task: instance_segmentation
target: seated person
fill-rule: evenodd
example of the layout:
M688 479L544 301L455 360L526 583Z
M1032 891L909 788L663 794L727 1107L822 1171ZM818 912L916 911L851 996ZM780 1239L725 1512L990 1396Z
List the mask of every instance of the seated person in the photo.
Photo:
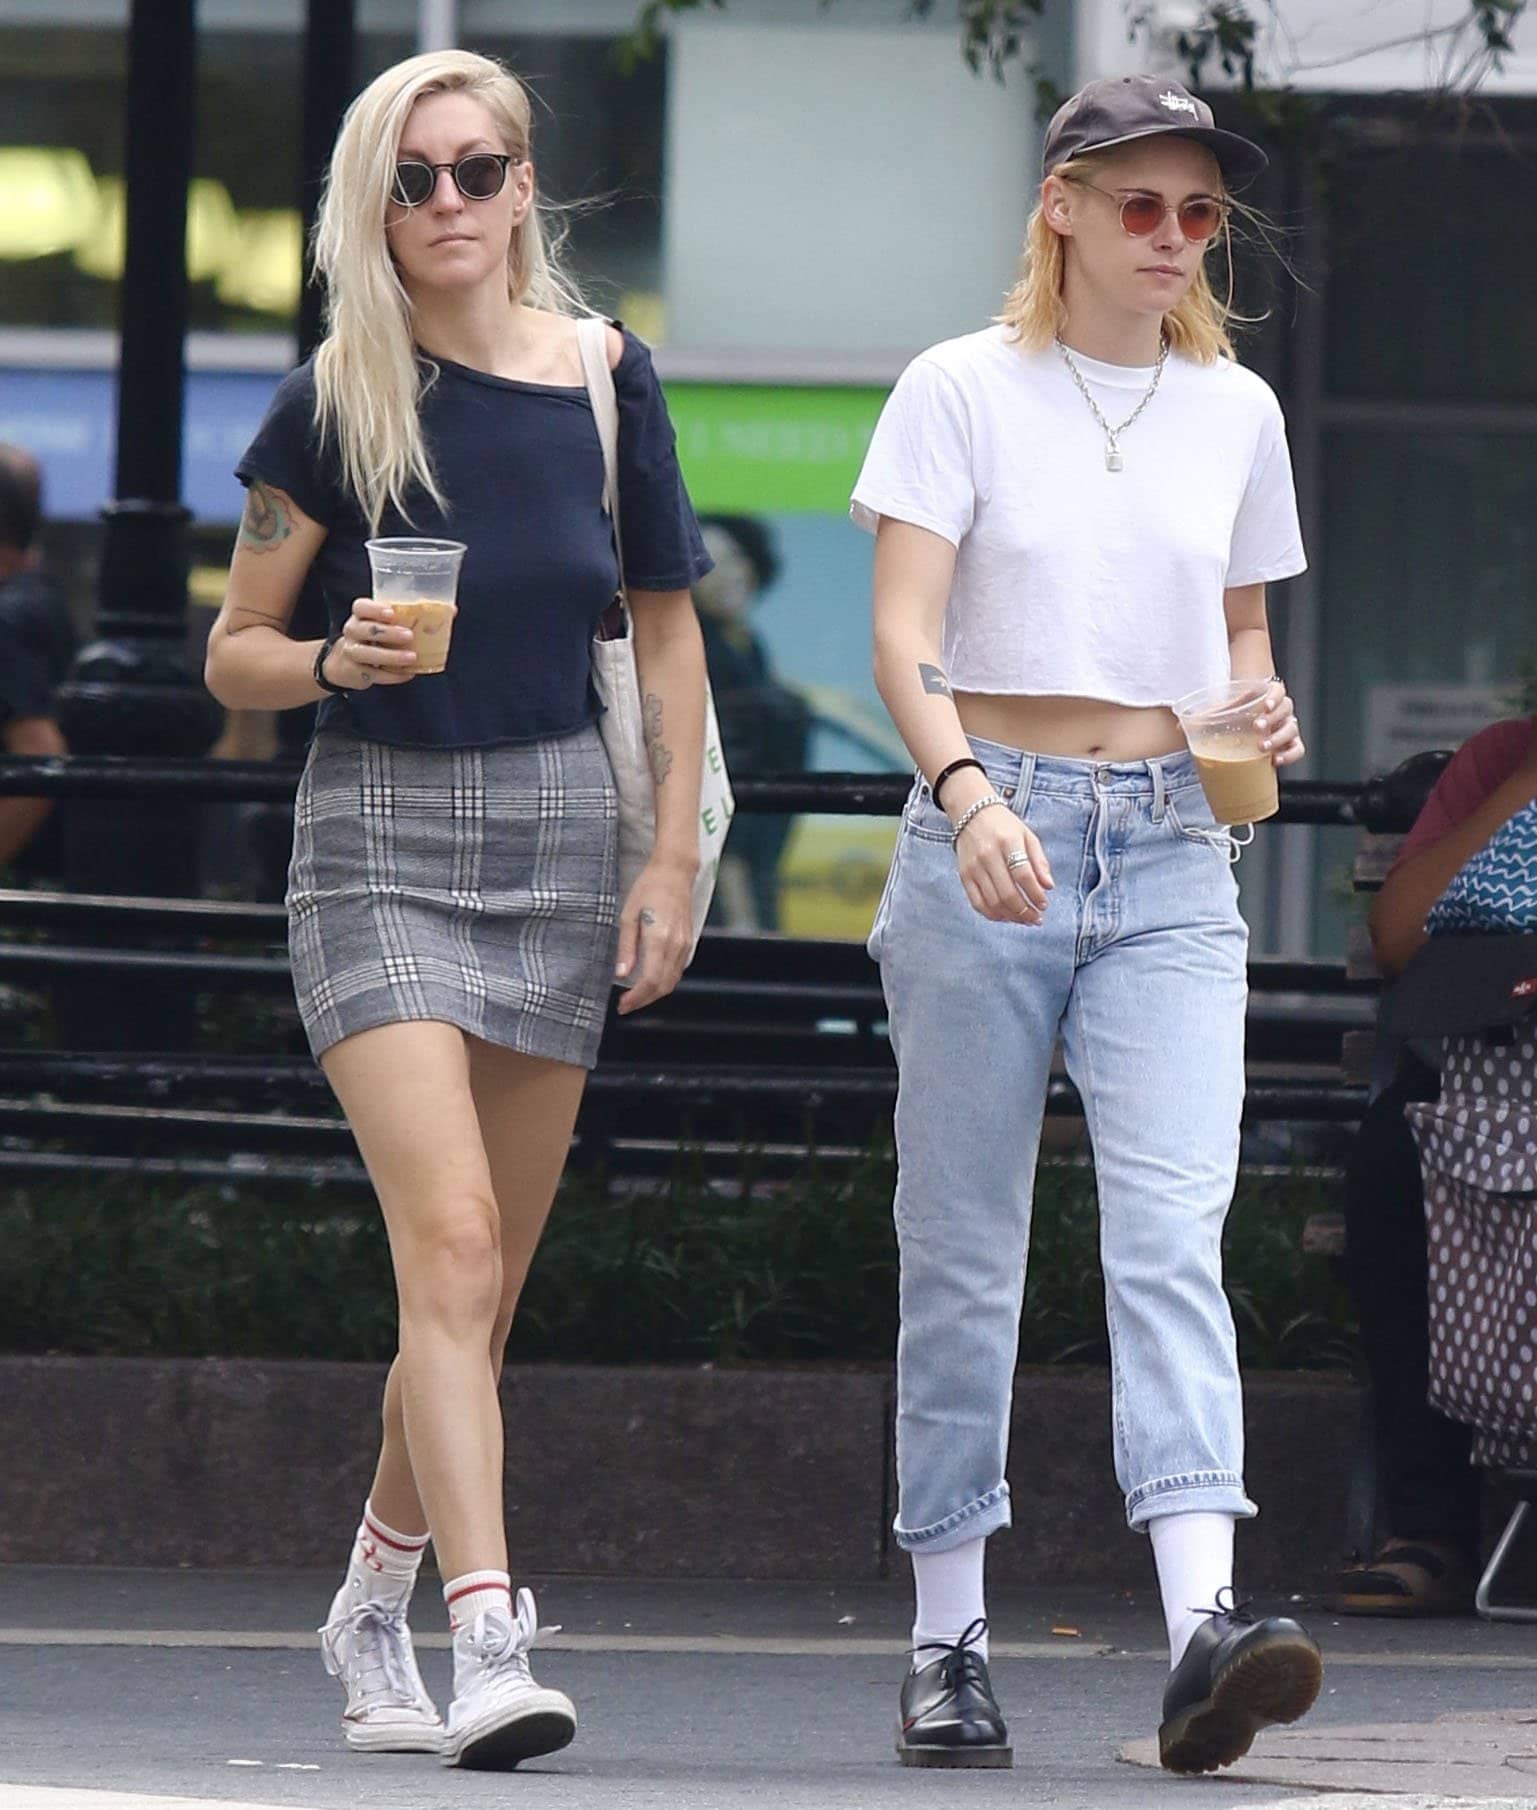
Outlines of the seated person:
M73 654L73 640L62 600L40 568L38 544L41 525L41 478L36 461L18 448L0 445L0 750L11 756L53 756L68 753L55 714L54 692L65 677ZM53 808L51 799L0 795L0 871L11 868L35 842Z
M1440 1415L1428 1405L1427 1264L1423 1192L1418 1151L1404 1116L1407 1101L1437 1096L1439 1076L1420 1055L1405 1049L1393 1080L1373 1101L1360 1125L1346 1175L1347 1283L1359 1315L1363 1348L1375 1395L1375 1425L1384 1536L1374 1553L1347 1564L1339 1580L1336 1606L1344 1613L1407 1615L1462 1612L1470 1608L1478 1572L1480 1479L1469 1457L1471 1430ZM1537 719L1526 717L1497 722L1468 741L1440 775L1373 904L1369 924L1379 968L1387 981L1399 974L1424 942L1426 916L1459 870L1537 790Z
M812 715L803 697L774 673L764 641L751 624L751 612L779 574L779 559L766 525L757 518L731 515L701 516L700 529L716 569L695 584L694 591L728 772L752 776L798 772L806 766ZM779 930L781 926L780 865L795 819L789 815L741 812L734 818L726 847L721 881L709 922L734 929ZM733 870L744 869L745 889L733 883Z

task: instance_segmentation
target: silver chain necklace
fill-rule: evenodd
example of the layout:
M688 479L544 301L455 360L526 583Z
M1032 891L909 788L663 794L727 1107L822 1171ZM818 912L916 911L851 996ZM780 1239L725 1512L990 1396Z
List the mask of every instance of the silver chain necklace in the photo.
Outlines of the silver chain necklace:
M1112 473L1124 470L1124 459L1120 446L1120 438L1136 421L1152 400L1159 387L1169 352L1169 343L1166 336L1161 338L1159 354L1151 383L1134 410L1118 427L1112 428L1098 405L1068 348L1058 334L1054 341L1074 382L1106 436L1105 468Z

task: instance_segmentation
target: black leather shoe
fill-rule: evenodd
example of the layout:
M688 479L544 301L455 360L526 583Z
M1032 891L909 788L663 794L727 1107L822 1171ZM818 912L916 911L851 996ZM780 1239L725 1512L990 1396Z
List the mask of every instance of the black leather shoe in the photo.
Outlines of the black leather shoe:
M1012 1768L1012 1752L1003 1718L993 1693L986 1662L975 1648L988 1629L985 1619L977 1618L954 1645L930 1643L919 1651L935 1649L941 1656L909 1674L902 1687L896 1750L903 1765L933 1767Z
M1319 1648L1303 1627L1292 1619L1276 1617L1257 1620L1241 1605L1215 1612L1198 1627L1166 1688L1158 1740L1162 1767L1178 1773L1204 1773L1233 1763L1247 1753L1259 1729L1272 1724L1295 1722L1312 1706L1320 1691L1323 1669Z

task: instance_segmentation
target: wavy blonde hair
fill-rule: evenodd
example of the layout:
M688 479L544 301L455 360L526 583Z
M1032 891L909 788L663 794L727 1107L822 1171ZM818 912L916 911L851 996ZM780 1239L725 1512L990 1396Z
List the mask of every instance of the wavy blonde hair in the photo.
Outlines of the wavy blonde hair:
M1019 276L996 320L1010 328L1019 344L1034 352L1045 349L1068 324L1063 289L1066 264L1066 239L1049 225L1043 203L1030 216ZM1213 249L1220 241L1227 258L1227 294L1216 294L1203 261L1194 280L1179 304L1163 317L1170 349L1203 364L1236 357L1229 329L1236 324L1252 324L1233 305L1234 276L1230 217L1210 243ZM1090 183L1112 160L1109 154L1091 152L1061 165L1052 173L1067 182ZM1258 222L1261 218L1226 196L1229 209Z
M520 160L532 154L532 102L523 84L499 61L460 49L418 55L386 70L359 94L347 111L334 148L314 235L314 265L327 284L326 333L314 356L317 431L336 445L343 477L375 533L387 504L405 516L405 494L415 485L444 505L420 427L419 401L437 373L416 356L409 299L388 248L385 223L400 139L413 106L426 94L463 93L486 107L508 152ZM559 260L563 229L546 230L551 210L536 204L511 236L508 260L509 299L571 316L588 313L579 290Z

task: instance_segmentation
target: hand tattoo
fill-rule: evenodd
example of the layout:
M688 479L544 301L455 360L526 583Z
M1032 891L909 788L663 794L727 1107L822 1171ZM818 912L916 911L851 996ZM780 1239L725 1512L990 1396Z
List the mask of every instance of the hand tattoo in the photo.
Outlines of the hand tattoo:
M655 912L650 908L642 908L639 914L639 923L645 927L653 927L656 922Z
M293 531L289 512L290 502L284 493L258 480L249 487L237 537L238 544L258 553L270 551L289 538Z
M925 693L947 697L953 697L952 689L948 680L940 668L928 663L920 663L918 669Z
M665 781L673 765L674 755L661 741L663 702L655 693L647 693L643 702L643 732L654 783L658 788Z

